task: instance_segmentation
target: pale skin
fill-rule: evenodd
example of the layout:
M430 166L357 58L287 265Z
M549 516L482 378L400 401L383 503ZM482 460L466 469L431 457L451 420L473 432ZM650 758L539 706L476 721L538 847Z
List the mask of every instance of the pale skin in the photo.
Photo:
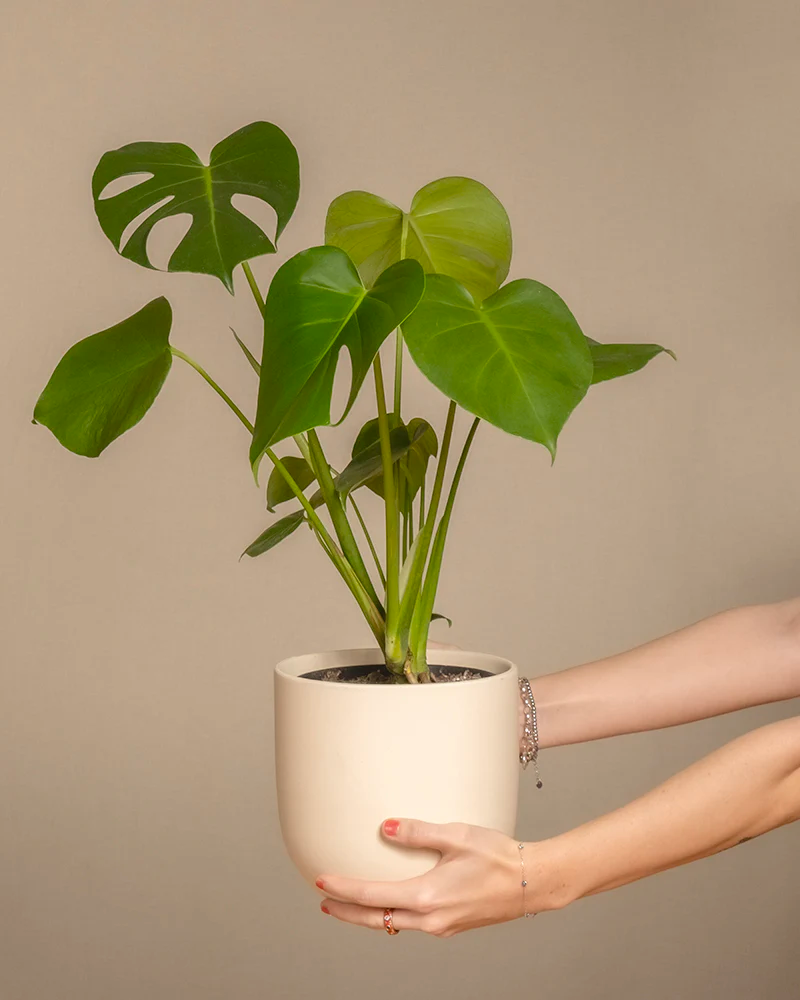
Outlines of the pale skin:
M551 839L524 843L528 910L539 913L714 854L800 819L800 716L763 727L733 741L624 807ZM542 749L677 725L800 696L800 602L799 598L774 604L743 607L727 611L626 652L532 680ZM384 909L391 907L396 930L418 930L445 938L481 926L513 920L523 915L519 842L497 831L461 824L433 824L410 818L390 818L381 829L389 841L413 847L433 848L442 854L437 866L423 876L399 882L368 882L322 873L317 884L324 894L321 909L342 921L382 930Z

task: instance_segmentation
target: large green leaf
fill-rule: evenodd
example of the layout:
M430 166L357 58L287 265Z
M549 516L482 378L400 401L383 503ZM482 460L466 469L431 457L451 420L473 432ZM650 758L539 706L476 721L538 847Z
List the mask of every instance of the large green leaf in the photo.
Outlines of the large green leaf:
M589 346L570 310L554 291L534 280L524 279L513 281L479 305L464 287L450 277L428 276L424 298L402 328L411 356L425 375L445 394L471 412L506 431L543 444L554 458L558 433L591 384L593 368Z
M295 434L331 423L331 398L340 349L347 348L351 362L351 389L340 422L347 415L383 341L414 309L423 293L425 277L418 263L408 260L396 264L384 271L370 290L365 288L349 256L336 247L322 246L303 251L285 263L273 278L265 304L264 344L255 427L250 456L255 471L267 447Z
M507 213L497 198L481 183L465 177L446 177L428 184L416 193L408 213L378 196L362 191L347 192L331 202L326 219L326 242L346 250L359 269L366 284L370 285L385 268L404 257L418 260L427 273L440 273L456 278L480 301L497 290L508 274L512 249L511 230Z
M592 384L631 374L642 369L648 362L661 353L665 353L677 360L673 351L656 344L601 344L587 337L592 356L594 369Z
M266 497L267 501L267 508L271 513L277 505L295 498L295 495L287 483L282 473L277 467L273 467L268 481ZM317 478L305 458L289 455L280 460L299 488L303 490Z
M404 477L407 500L413 500L425 479L429 459L438 453L438 442L435 431L429 423L422 418L412 418L406 426L410 443L407 451L395 461L395 475ZM374 446L379 440L379 427L377 418L372 418L361 429L354 442L353 451L354 456L369 446ZM365 483L368 488L382 498L384 497L383 474L380 470L377 475ZM399 465L399 458L405 458Z
M155 400L170 369L172 359L168 340L172 321L171 307L165 298L159 297L119 324L81 340L69 349L58 364L37 402L34 412L34 421L47 426L66 449L80 455L96 458L109 444L141 419Z
M255 557L264 553L277 545L296 531L305 519L305 512L301 510L292 513L280 519L272 524L245 549L242 555Z
M147 252L147 241L152 228L162 219L187 213L192 216L191 226L169 259L168 270L204 273L217 276L233 293L233 269L243 261L275 251L275 244L256 224L232 206L231 199L235 193L256 197L273 207L277 216L276 241L292 216L299 194L299 165L295 148L282 130L269 122L255 122L233 133L214 147L206 166L192 149L180 143L135 142L104 154L93 175L92 186L95 208L101 227L121 255L147 267L152 267ZM142 172L153 176L115 195L103 199L103 191L116 179ZM136 226L124 246L121 237L136 219L161 204Z

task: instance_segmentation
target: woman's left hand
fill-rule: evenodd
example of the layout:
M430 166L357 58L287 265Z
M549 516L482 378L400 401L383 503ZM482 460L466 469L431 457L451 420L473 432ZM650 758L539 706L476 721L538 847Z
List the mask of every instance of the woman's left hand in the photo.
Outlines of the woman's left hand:
M374 929L384 929L384 909L393 909L392 922L396 931L419 930L440 937L449 937L466 930L512 920L523 915L523 901L519 842L497 831L460 823L434 824L412 819L385 820L381 833L392 841L408 847L431 848L441 853L441 859L432 870L421 876L401 881L374 882L323 874L316 884L327 895L321 905L322 910L344 921ZM552 908L543 894L533 892L536 864L533 857L524 857L529 884L526 890L528 910Z

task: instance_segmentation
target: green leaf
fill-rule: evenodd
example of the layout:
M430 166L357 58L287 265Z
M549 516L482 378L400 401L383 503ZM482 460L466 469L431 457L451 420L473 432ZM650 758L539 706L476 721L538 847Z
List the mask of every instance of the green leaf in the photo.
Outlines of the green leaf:
M291 499L295 499L295 495L277 467L273 467L267 486L267 508L271 513L276 506ZM305 458L290 455L281 459L282 463L302 491L317 478Z
M446 616L434 612L431 616L431 622L437 620L443 620L448 623L448 627L452 627L452 620Z
M232 327L230 327L232 333L238 345L242 351L251 367L255 371L256 375L260 376L261 368L260 364L247 346Z
M414 499L424 481L429 460L438 453L438 443L435 431L429 423L422 418L412 418L406 426L410 443L402 466L397 464L401 455L395 461L395 475L405 477L406 493L409 502ZM375 446L379 449L379 427L377 418L372 418L361 428L353 446L353 456L369 446ZM364 484L373 492L384 498L383 475L380 470L377 475ZM396 427L396 418L394 414L388 414L389 419Z
M169 259L168 271L197 272L217 276L233 293L233 270L237 264L260 255L276 252L274 244L263 231L230 203L234 193L256 197L273 207L277 216L276 242L290 219L299 196L299 166L296 150L282 129L268 122L255 122L233 133L214 147L207 167L192 149L180 143L135 142L104 154L93 175L92 186L95 208L101 228L121 255L151 269L146 243L153 227L163 219L187 213L192 217L191 226ZM153 176L111 197L101 197L107 185L119 178L144 172ZM134 229L124 246L121 239L130 225L157 205Z
M157 396L171 367L172 358L169 345L172 311L167 299L159 297L119 324L81 340L69 349L58 364L39 398L34 411L34 421L48 427L64 447L79 455L96 457L114 440L141 420Z
M273 523L246 548L242 554L252 557L260 555L277 545L292 534L305 520L305 512L301 510L290 514Z
M373 480L382 466L382 459L379 440L363 448L334 480L336 491L343 497ZM399 426L392 429L389 434L391 455L395 462L408 452L412 445L406 426Z
M479 305L464 287L450 277L429 276L421 303L403 326L404 337L414 361L433 384L468 411L513 434L543 444L555 456L557 437L568 417L586 393L591 381L593 368L589 346L574 317L556 292L529 278L513 281Z
M348 192L333 200L327 212L325 242L345 249L359 269L366 284L370 285L384 269L404 256L419 261L426 273L445 274L458 280L480 301L497 290L508 274L512 249L510 221L502 204L482 183L465 177L446 177L428 184L416 193L408 213L378 196L361 191ZM401 255L404 233L405 247Z
M249 459L255 472L266 448L288 437L332 422L331 403L335 373L341 349L347 348L351 362L351 387L347 403L338 423L346 417L384 339L410 314L421 297L425 279L420 265L413 261L402 261L384 271L369 292L364 286L353 263L344 251L332 246L320 246L299 253L280 268L273 279L265 305L264 344L255 428Z
M623 376L639 371L651 360L662 352L677 360L673 351L656 344L601 344L587 337L594 365L593 384Z

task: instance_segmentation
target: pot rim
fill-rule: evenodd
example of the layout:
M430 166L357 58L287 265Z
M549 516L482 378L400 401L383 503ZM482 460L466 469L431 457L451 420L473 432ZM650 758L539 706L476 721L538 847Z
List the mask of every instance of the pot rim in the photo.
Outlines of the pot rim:
M427 653L428 662L434 665L478 668L490 671L493 676L473 678L452 685L408 684L404 685L374 684L365 685L331 684L336 690L385 691L389 692L446 690L466 684L501 682L506 674L516 668L511 660L491 654L467 650L432 648ZM380 650L375 647L359 647L295 655L279 661L274 668L276 676L289 683L318 685L324 682L299 675L313 670L328 669L343 666L382 665Z

